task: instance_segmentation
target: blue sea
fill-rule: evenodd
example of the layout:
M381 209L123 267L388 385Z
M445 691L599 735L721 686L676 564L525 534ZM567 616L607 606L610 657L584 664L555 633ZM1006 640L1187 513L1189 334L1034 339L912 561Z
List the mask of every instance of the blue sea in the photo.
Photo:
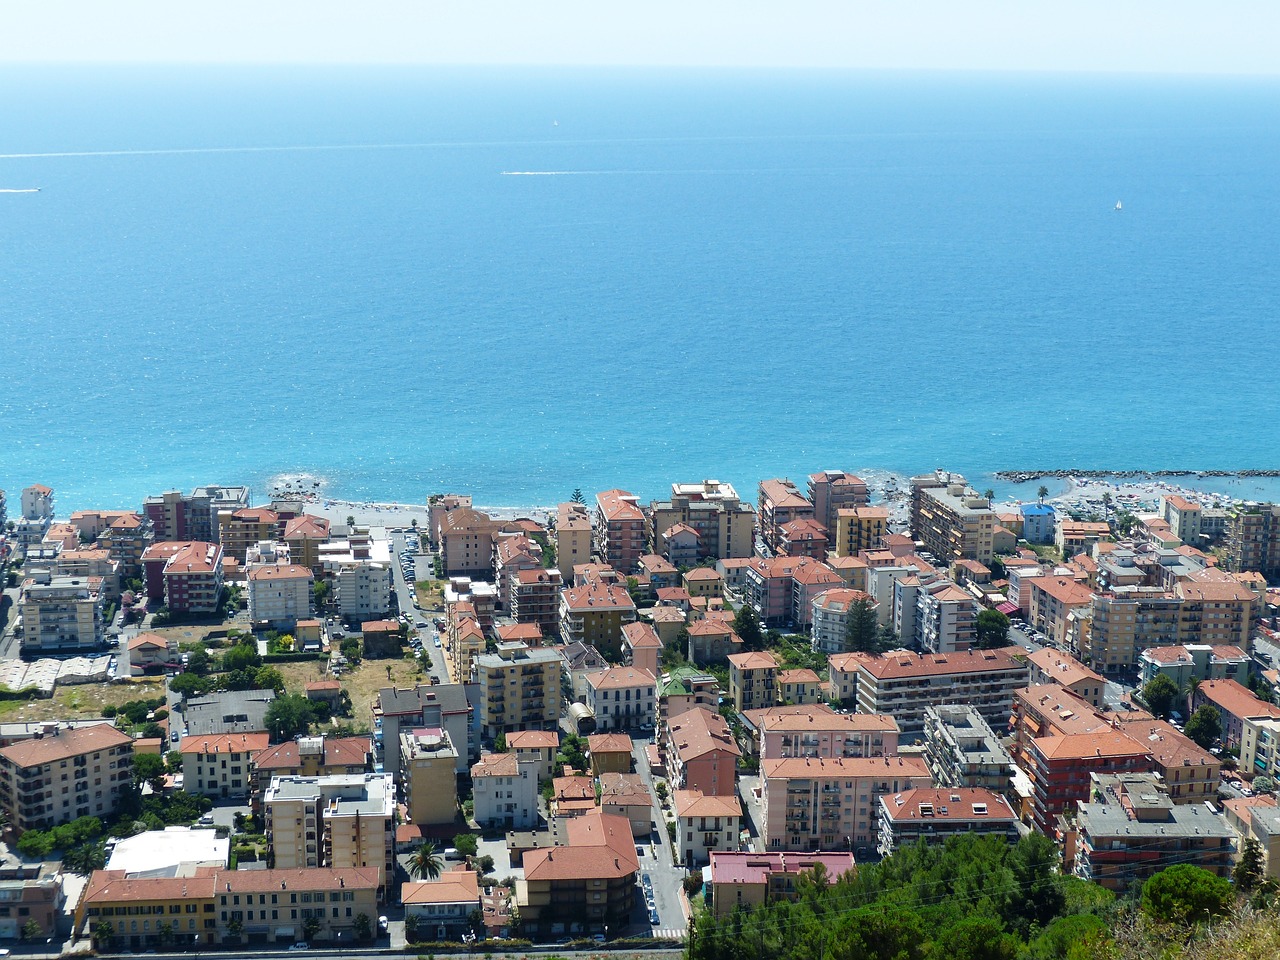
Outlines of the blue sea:
M0 214L0 489L42 482L56 488L61 508L137 506L146 494L208 482L266 484L280 473L313 473L332 497L412 501L442 490L469 492L486 504L544 504L615 485L655 498L674 480L729 479L751 498L758 478L827 469L962 470L977 482L998 468L1280 467L1280 411L1275 338L1280 302L1280 81L1192 77L583 70L0 67L0 189Z

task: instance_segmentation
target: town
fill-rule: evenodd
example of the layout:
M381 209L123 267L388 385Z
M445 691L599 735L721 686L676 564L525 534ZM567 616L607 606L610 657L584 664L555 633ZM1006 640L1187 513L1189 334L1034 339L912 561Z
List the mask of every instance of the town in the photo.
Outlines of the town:
M382 523L335 515L299 486L255 507L247 487L214 485L147 496L137 509L55 511L54 490L33 484L10 504L0 491L0 813L4 844L0 937L67 953L378 946L424 953L466 947L665 945L678 950L698 922L796 897L803 876L842 877L915 845L971 834L1011 845L1036 837L1054 845L1057 872L1120 894L1172 865L1190 864L1238 884L1280 877L1280 672L1280 591L1280 505L1165 493L1147 498L1107 491L1097 501L996 503L956 473L926 473L877 498L858 475L827 469L804 480L763 479L752 504L724 481L672 482L668 499L647 502L621 488L572 497L546 515L495 516L461 493L432 495L413 515L389 510Z

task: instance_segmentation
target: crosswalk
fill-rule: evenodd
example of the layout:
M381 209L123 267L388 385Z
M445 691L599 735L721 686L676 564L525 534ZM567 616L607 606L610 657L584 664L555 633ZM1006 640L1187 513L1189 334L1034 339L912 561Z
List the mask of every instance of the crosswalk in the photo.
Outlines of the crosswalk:
M651 937L660 939L683 940L686 934L686 930L682 928L654 928L651 933Z

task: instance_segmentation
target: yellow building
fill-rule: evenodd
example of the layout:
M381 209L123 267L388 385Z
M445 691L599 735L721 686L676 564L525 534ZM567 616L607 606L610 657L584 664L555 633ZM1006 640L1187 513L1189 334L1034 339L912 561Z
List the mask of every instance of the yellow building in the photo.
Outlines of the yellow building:
M498 653L479 656L475 660L476 679L481 691L481 732L485 738L527 729L555 729L560 713L560 674L562 658L555 649L542 647L531 649L523 643L498 644Z
M235 733L202 735L183 737L180 744L183 770L183 788L185 792L212 797L243 797L251 791L255 780L255 757L269 746L268 733Z
M875 506L862 506L841 509L837 510L834 542L835 554L840 557L857 557L861 551L879 549L882 535L888 532L889 512L888 508Z
M267 747L256 754L253 764L254 791L255 801L260 803L262 794L273 778L288 776L316 777L342 774L353 775L373 771L373 747L369 737L329 738L322 734L317 736L302 736L281 744Z
M779 670L776 681L777 689L776 697L779 703L799 705L816 704L822 702L821 680L817 673L809 669Z
M554 533L557 567L564 582L572 582L574 565L590 562L592 554L592 527L589 511L583 503L567 502L559 505Z
M309 867L365 867L378 869L379 899L383 897L388 877L393 876L395 789L392 773L355 775L275 778L266 791L263 802L267 836L271 837L271 852L277 869L294 869Z
M562 642L569 643L580 641L594 646L607 658L615 660L620 656L623 625L636 620L636 608L625 588L601 579L591 579L587 583L562 590L560 597L560 630Z
M724 581L722 576L713 569L702 567L697 567L688 571L684 576L683 580L685 588L691 597L698 597L719 598L723 596Z
M776 702L779 665L773 654L766 652L750 652L729 655L729 680L730 696L736 710L740 712L774 706Z
M446 663L449 669L451 682L464 683L470 682L474 660L483 653L486 643L483 631L476 620L469 616L463 616L451 622L447 633L448 655Z
M457 813L457 780L455 772L458 754L445 730L438 727L409 730L401 733L399 783L410 823L427 826L453 823Z
M654 501L650 506L653 543L656 550L668 528L684 523L698 534L698 559L748 557L754 553L753 537L755 513L750 504L743 504L731 484L711 479L696 483L673 483L670 501Z
M232 557L241 563L245 562L248 549L262 541L275 541L279 532L279 515L270 509L262 508L247 508L233 511L220 511L218 518L219 538L225 557Z
M963 476L941 472L912 478L911 531L913 538L924 543L924 548L946 566L959 559L974 559L989 565L993 555L993 534L996 521L990 502L968 486Z
M129 736L109 724L63 729L57 724L31 738L12 743L0 750L0 807L7 816L10 828L19 833L32 828L45 828L69 822L81 816L96 816L108 821L115 812L120 792L132 782L133 742Z

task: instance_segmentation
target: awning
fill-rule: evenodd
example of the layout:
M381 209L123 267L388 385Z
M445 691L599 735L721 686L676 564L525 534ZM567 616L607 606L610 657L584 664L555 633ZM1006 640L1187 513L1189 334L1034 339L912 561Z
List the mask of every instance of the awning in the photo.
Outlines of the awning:
M1018 612L1020 608L1017 604L1007 601L994 608L999 612L1008 616Z

